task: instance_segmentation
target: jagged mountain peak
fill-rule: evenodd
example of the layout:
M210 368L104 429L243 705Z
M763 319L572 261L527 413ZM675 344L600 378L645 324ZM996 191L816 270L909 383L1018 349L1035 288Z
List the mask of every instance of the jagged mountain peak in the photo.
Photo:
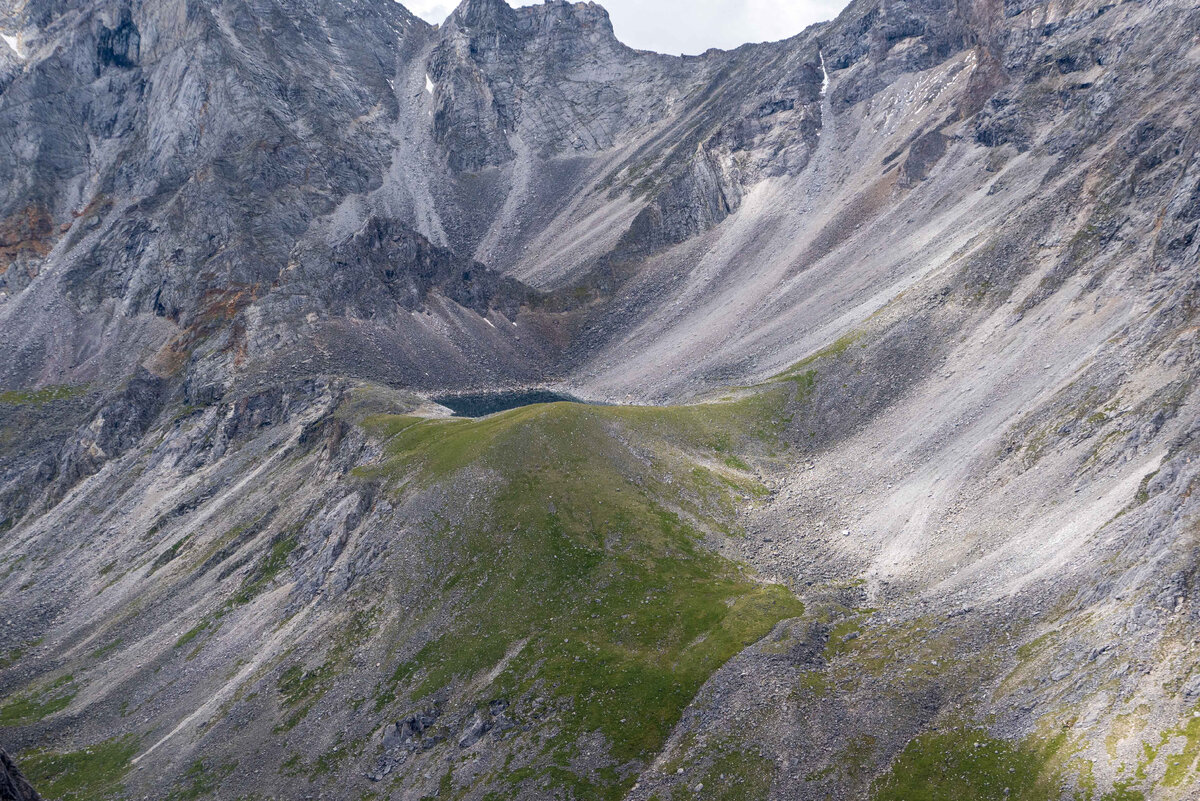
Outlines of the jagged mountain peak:
M593 2L570 2L566 0L549 0L541 4L513 7L503 0L463 0L447 20L447 27L452 30L463 29L477 34L489 31L505 30L522 36L552 38L572 37L580 34L591 37L599 34L605 39L616 41L608 11L601 5Z
M515 9L503 0L463 0L451 14L449 20L460 25L470 27L495 27L514 20L517 15Z

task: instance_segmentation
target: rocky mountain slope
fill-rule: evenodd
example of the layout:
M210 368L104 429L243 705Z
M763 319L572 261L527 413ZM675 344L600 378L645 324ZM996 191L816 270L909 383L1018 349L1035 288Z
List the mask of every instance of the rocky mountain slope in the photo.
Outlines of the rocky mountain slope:
M1200 788L1200 641L1197 436L1200 10L1189 2L855 0L839 17L788 40L678 59L623 47L599 5L466 0L442 26L429 26L390 0L27 0L0 8L0 711L0 742L46 799L173 798L1069 799L1183 801ZM534 404L477 419L449 418L444 394L544 386L598 403Z

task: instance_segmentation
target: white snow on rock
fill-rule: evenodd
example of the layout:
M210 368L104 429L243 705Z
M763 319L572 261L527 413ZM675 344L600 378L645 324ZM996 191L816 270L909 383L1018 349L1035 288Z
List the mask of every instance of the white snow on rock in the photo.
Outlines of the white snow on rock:
M434 84L427 73L425 76L425 85L426 91L430 94L432 94L434 89Z
M16 36L5 34L0 34L0 39L2 39L14 53L19 58L24 58L20 50L19 41Z

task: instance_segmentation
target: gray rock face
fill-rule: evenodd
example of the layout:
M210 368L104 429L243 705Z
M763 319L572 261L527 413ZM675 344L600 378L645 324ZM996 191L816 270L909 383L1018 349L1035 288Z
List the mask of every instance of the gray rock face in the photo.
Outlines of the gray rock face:
M219 303L222 315L245 306L286 267L289 251L315 215L327 212L345 193L368 188L387 157L369 120L389 106L391 66L379 58L419 24L398 6L338 5L330 9L343 23L356 19L365 31L347 51L338 40L297 28L291 9L280 6L177 4L84 4L67 11L42 3L25 4L16 22L29 56L2 99L7 150L19 155L0 166L0 218L8 221L10 247L45 251L60 245L53 287L33 291L45 304L69 303L69 312L117 329L140 327L147 316L159 319L157 340L203 325ZM315 62L339 63L341 71L299 82L294 78ZM64 371L79 371L79 358L59 354ZM99 342L74 342L85 353L104 348ZM137 336L110 329L110 337Z
M390 0L29 0L0 7L0 449L0 707L6 747L111 759L129 797L254 797L671 798L699 791L776 799L870 798L900 755L937 732L1020 743L1031 760L1053 732L1066 732L1072 755L1038 768L1064 798L1127 791L1164 801L1194 796L1197 684L1196 520L1200 161L1196 159L1199 11L1189 2L863 0L791 39L679 59L624 47L599 5L555 1L515 9L500 0L465 0L442 26L430 26ZM709 533L709 546L801 596L808 610L717 667L674 714L648 720L642 707L568 737L562 689L606 669L629 678L642 636L679 635L675 614L651 614L662 575L634 584L611 631L594 631L605 608L585 585L570 629L517 631L508 617L544 607L548 588L519 581L580 555L600 561L658 531L605 510L629 497ZM789 388L786 408L754 407L752 445L733 453L731 406L576 418L556 407L434 429L433 394L550 386L591 400L671 404ZM589 539L540 553L510 516L544 509L547 532L586 522ZM658 732L660 750L630 756L613 745L632 732ZM622 469L582 488L569 482L616 454ZM536 670L556 658L573 660L550 682ZM616 709L617 692L576 697ZM504 427L510 419L540 421L517 437Z
M0 750L0 798L4 801L41 801L41 797L33 787L27 781L14 761L7 752Z
M40 801L43 799L26 779L10 755L0 749L0 799L7 801Z
M0 245L8 263L0 290L10 308L39 308L38 319L77 318L49 352L44 328L18 330L2 370L14 387L54 374L62 381L128 374L133 351L166 348L172 361L225 334L223 321L235 319L260 344L279 333L254 331L252 306L282 307L270 295L320 294L347 276L329 281L305 254L328 253L374 219L408 227L420 236L546 284L510 263L535 237L559 227L554 217L574 180L596 204L626 206L627 230L569 256L604 298L616 292L643 258L713 227L739 205L742 188L766 175L793 174L803 167L819 126L819 60L812 44L779 49L768 65L745 53L679 59L632 51L617 42L602 8L562 3L513 10L502 2L463 4L439 32L386 3L357 3L293 8L267 4L165 4L27 4L10 18L27 54L0 102L10 158L0 165ZM529 367L500 351L493 370L524 375ZM567 366L547 351L538 369L552 374ZM529 292L515 288L505 316L512 318ZM425 330L430 347L464 350ZM43 269L58 273L29 292L23 292ZM478 290L464 286L444 295L453 302ZM247 368L274 355L269 350L249 354ZM297 321L269 319L290 331ZM632 189L640 204L618 199ZM718 77L739 72L734 85ZM335 316L356 310L350 301Z
M452 252L434 246L418 234L393 221L370 217L360 230L326 251L302 255L281 281L281 290L309 300L323 301L319 310L325 316L331 316L331 309L347 317L363 318L409 312L422 308L428 297L435 292L461 307L485 317L493 311L515 319L521 311L521 306L537 300L537 294L518 282L495 272L480 263L458 257ZM321 297L313 299L313 286L321 286Z

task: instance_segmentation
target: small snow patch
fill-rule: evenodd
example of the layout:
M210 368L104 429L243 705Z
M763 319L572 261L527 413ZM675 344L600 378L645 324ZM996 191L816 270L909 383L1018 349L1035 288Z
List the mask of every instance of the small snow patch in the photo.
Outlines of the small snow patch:
M425 79L425 88L427 93L433 94L434 88L434 84L428 74L426 74Z
M17 37L6 34L0 34L0 39L3 39L10 49L16 54L18 58L24 58L20 52L19 41Z

